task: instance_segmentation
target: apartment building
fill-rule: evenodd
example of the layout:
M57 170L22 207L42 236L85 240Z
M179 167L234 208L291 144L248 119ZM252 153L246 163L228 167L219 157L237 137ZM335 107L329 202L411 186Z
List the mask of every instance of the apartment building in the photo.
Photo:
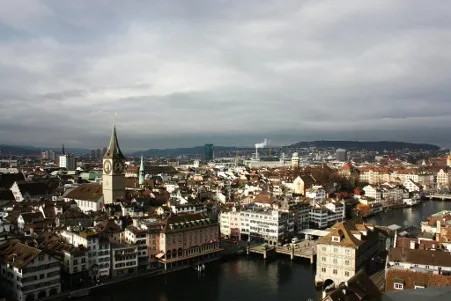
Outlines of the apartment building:
M75 246L84 246L88 251L88 268L93 278L109 276L111 271L110 260L110 244L107 238L100 235L92 228L69 227L66 229L61 231L59 235L66 242Z
M61 238L52 232L44 232L36 238L39 248L55 257L62 264L62 273L61 277L63 285L63 289L76 289L85 284L90 278L88 267L88 250L82 246L75 246L62 241Z
M451 173L449 168L443 168L439 170L436 175L436 180L437 188L450 188L451 178Z
M146 268L149 264L149 256L147 242L147 232L148 232L147 228L139 227L131 225L126 228L124 232L125 242L127 244L135 245L137 248L138 267L142 268Z
M61 292L61 280L60 276L61 272L61 264L59 260L47 253L39 249L27 245L15 240L11 240L0 246L0 288L2 293L17 301L31 301L55 295Z
M310 210L309 218L311 223L314 227L323 228L330 226L345 219L345 206L344 202L331 199L329 199L321 204L317 204L313 206Z
M111 275L114 277L137 273L138 269L138 245L122 244L111 244Z
M165 269L177 266L190 265L207 261L217 257L221 250L219 246L219 224L202 214L182 214L174 215L174 214L161 221L161 227L159 242L159 248L160 252L155 256Z
M359 171L360 172L359 179L362 182L366 182L370 184L370 185L377 184L385 182L390 181L390 174L388 169L386 168L370 167L366 167L364 168L360 168Z
M401 247L390 249L387 259L386 276L386 283L385 290L389 291L392 290L415 289L426 288L451 285L451 253L436 250L420 249L416 249L416 244L412 241L409 248Z
M242 240L265 242L272 245L277 245L277 243L281 243L287 238L294 236L294 215L291 213L281 211L268 208L264 208L256 206L249 206L249 207L241 211L240 232Z
M225 208L221 210L219 218L220 230L221 235L226 238L230 238L241 239L241 213L238 207L233 207L231 208Z
M373 225L368 225L359 220L351 220L335 224L330 230L329 234L319 239L317 245L317 270L315 280L316 283L322 283L327 286L334 284L337 286L343 282L347 281L352 277L368 263L369 259L376 255L379 251L379 236Z
M365 193L365 197L374 199L376 203L377 202L378 203L382 201L382 189L374 185L368 185L362 188Z
M318 202L325 200L327 198L327 194L325 190L322 186L313 186L313 187L306 191L306 197L315 201Z

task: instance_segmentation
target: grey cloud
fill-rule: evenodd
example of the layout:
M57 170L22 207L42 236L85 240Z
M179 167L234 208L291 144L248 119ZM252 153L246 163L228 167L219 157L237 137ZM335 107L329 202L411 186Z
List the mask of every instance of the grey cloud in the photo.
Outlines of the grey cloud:
M209 142L220 144L252 145L264 138L283 144L304 140L329 139L383 139L432 142L449 145L445 133L451 129L451 103L449 99L451 76L451 3L392 0L362 2L357 0L335 1L178 1L36 1L21 11L20 2L0 1L4 8L0 14L0 108L3 116L0 122L1 143L45 145L58 145L64 141L74 147L101 147L110 132L111 125L116 122L123 147L130 149L157 147L187 146Z

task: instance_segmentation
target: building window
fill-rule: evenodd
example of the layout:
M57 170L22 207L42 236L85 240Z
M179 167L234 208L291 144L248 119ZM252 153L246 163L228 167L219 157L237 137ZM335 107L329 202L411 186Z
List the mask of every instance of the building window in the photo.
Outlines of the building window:
M345 276L349 276L350 275L349 271L345 271Z
M337 274L337 270L335 269L333 269L333 274L336 275Z
M322 257L322 261L325 262L327 261L327 258L326 257Z
M351 254L351 250L350 249L346 249L345 252L346 255L350 255Z
M334 248L334 253L337 253L338 252L338 248Z
M333 259L333 263L336 264L338 263L338 260L337 259Z
M348 261L347 259L345 262L345 265L349 265L350 263L349 259Z
M403 283L399 283L395 282L394 285L394 289L401 290L403 289Z
M321 270L324 274L326 272L326 268L323 267Z

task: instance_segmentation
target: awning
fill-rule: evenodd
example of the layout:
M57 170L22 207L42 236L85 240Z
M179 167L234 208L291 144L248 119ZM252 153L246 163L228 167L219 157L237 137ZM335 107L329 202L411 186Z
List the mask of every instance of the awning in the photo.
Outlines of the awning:
M156 258L160 259L162 257L166 254L163 253L158 253L156 256Z

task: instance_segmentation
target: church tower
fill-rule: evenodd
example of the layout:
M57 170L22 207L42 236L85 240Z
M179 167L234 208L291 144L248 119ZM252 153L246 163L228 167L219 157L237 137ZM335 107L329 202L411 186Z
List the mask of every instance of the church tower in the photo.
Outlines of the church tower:
M142 188L144 184L145 178L145 173L144 168L143 157L141 154L141 162L139 170L139 186Z
M125 158L120 149L117 137L116 129L114 125L109 145L107 149L103 158L103 169L102 186L104 198L104 204L110 204L114 202L119 198L125 196Z

